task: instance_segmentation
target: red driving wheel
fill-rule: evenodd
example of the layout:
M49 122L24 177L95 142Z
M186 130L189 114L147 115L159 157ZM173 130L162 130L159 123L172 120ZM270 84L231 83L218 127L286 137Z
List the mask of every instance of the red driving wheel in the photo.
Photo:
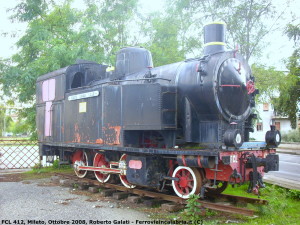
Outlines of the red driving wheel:
M189 198L190 195L195 194L199 194L202 183L200 172L195 168L186 167L182 166L178 166L174 171L172 177L177 178L179 179L177 181L173 180L172 183L173 188L175 193L180 197L185 199Z
M84 178L87 174L87 171L85 170L78 170L78 166L88 166L88 158L86 152L85 152L81 150L77 150L73 155L72 157L72 161L74 169L75 174L80 178Z
M119 175L119 177L123 185L128 188L134 188L137 186L135 185L134 185L128 182L126 175L126 170L127 166L126 161L127 155L125 154L123 154L120 159L119 163L119 167L121 170L122 168L124 172L123 173Z
M93 165L95 167L110 168L110 165L108 161L106 161L105 156L105 155L98 153L97 153L94 158ZM94 173L96 178L99 182L104 183L108 182L110 178L110 174L100 173L102 172L96 171Z

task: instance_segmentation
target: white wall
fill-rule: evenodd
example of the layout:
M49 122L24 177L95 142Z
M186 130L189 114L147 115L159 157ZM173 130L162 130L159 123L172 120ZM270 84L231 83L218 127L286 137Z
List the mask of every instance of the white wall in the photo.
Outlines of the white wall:
M274 110L271 104L269 104L269 110L264 112L263 108L263 104L258 104L256 107L258 118L254 125L254 132L250 134L250 138L254 138L257 141L264 141L265 139L265 135L268 130L270 130L270 125L273 124L275 125L275 122L280 122L280 132L282 133L286 133L292 130L290 121L286 118L277 118L273 119L274 115ZM261 122L263 126L263 128L261 131L257 131L257 122Z

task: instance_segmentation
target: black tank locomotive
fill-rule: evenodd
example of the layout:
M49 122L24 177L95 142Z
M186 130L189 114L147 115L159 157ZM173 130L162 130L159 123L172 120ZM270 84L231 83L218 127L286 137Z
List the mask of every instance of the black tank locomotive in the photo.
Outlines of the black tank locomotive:
M108 71L107 66L88 61L80 60L75 64L39 77L37 81L37 123L40 154L50 160L55 156L59 156L61 163L72 163L77 177L85 177L89 171L93 171L99 182L109 182L111 177L117 175L126 187L146 186L162 190L169 185L179 197L186 198L191 194L210 192L222 192L228 184L241 183L250 180L249 191L256 191L263 186L262 179L263 173L273 170L278 170L278 157L274 149L280 142L280 133L273 128L266 134L266 142L249 142L249 132L253 131L252 124L256 90L254 86L255 81L247 61L236 51L226 51L224 47L225 24L221 23L213 23L205 26L205 45L203 57L154 68L150 52L143 48L125 47L118 52L115 71Z

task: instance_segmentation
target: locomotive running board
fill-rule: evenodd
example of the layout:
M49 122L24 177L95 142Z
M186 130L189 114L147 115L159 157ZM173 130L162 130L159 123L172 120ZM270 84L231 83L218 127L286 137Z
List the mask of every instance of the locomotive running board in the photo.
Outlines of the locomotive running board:
M123 170L114 168L100 167L84 166L79 166L75 168L78 170L93 171L104 173L111 174L121 174Z

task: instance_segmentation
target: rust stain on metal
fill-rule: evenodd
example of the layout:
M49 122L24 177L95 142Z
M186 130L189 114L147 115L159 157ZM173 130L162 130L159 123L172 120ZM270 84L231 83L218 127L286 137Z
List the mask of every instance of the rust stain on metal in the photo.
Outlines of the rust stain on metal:
M96 139L96 144L103 144L103 139L99 138L100 139Z
M74 142L75 142L79 143L81 139L81 137L79 133L79 127L77 123L75 125Z
M104 140L105 144L110 145L120 145L120 138L121 130L121 126L110 126L108 123L108 126L102 128L104 135Z
M119 145L120 144L120 140L121 126L113 126L115 127L111 127L109 128L114 130L116 135L115 134L116 138L115 144Z

